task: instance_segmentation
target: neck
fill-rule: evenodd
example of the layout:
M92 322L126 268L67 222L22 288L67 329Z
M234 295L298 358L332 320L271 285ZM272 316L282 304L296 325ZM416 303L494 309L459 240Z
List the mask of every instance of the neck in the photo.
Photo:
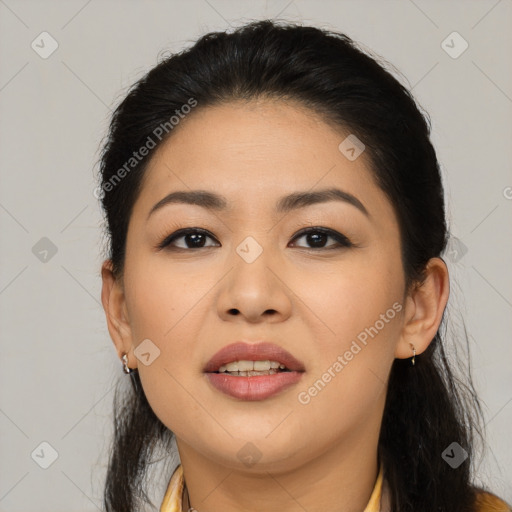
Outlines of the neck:
M343 444L330 448L326 452L302 465L288 470L266 470L254 471L255 466L248 470L231 469L204 458L181 440L177 440L181 460L186 477L182 508L184 512L188 512L190 507L199 512L233 512L241 510L251 511L262 510L269 512L321 512L328 511L360 512L365 509L375 485L379 469L377 450L378 433L373 443L369 443L367 438L359 436L359 444L356 439L345 439Z

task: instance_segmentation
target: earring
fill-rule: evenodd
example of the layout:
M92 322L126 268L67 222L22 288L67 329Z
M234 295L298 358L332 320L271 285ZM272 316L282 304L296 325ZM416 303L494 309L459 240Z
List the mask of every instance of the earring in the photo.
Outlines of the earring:
M411 362L413 367L415 364L415 359L416 351L414 346L410 343L410 345L413 351L413 356Z
M122 356L123 364L123 369L124 373L129 374L136 370L137 369L132 369L127 366L128 360L127 354L125 354Z

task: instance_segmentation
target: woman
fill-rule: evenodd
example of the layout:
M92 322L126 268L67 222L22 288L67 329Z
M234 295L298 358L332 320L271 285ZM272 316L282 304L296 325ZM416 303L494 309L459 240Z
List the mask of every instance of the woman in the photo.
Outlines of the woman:
M348 36L309 27L263 21L248 24L232 33L208 33L191 48L162 61L132 88L114 113L101 161L102 205L106 215L109 254L102 267L102 300L111 337L133 386L130 395L116 399L115 432L103 501L108 511L140 510L149 500L145 488L151 455L159 448L168 453L175 440L181 464L170 474L160 475L169 484L159 510L236 511L481 511L510 509L504 501L472 484L475 437L481 430L481 410L471 383L460 386L445 356L442 326L449 293L448 269L441 256L448 238L439 166L429 136L428 118L421 114L409 92L373 58L360 50Z

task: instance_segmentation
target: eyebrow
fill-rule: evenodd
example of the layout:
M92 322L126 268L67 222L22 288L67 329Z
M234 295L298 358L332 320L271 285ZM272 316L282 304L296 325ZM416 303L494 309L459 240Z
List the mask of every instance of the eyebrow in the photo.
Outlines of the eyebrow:
M285 213L312 205L332 201L342 201L355 207L368 217L371 217L368 211L359 199L350 193L337 188L328 188L312 192L308 191L302 192L296 192L282 197L277 201L275 209L279 213ZM209 191L201 190L192 190L190 191L175 191L167 195L155 204L151 209L148 215L147 220L156 211L169 204L175 203L196 205L217 211L225 211L229 209L229 204L227 200L224 196Z

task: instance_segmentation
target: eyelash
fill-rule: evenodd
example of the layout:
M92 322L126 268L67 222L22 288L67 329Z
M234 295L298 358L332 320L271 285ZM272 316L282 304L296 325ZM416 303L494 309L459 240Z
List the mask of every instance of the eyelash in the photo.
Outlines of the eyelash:
M302 230L297 233L292 240L302 237L311 233L319 233L330 236L337 241L339 245L332 247L309 248L305 247L299 247L302 248L315 251L320 250L333 250L337 249L355 247L355 244L350 241L346 236L333 230L321 227L314 227ZM177 231L163 239L155 248L159 250L166 248L171 251L196 251L200 249L205 249L210 247L200 247L195 249L191 248L173 247L170 246L171 243L190 234L202 234L211 238L215 238L208 231L198 228L185 228Z

